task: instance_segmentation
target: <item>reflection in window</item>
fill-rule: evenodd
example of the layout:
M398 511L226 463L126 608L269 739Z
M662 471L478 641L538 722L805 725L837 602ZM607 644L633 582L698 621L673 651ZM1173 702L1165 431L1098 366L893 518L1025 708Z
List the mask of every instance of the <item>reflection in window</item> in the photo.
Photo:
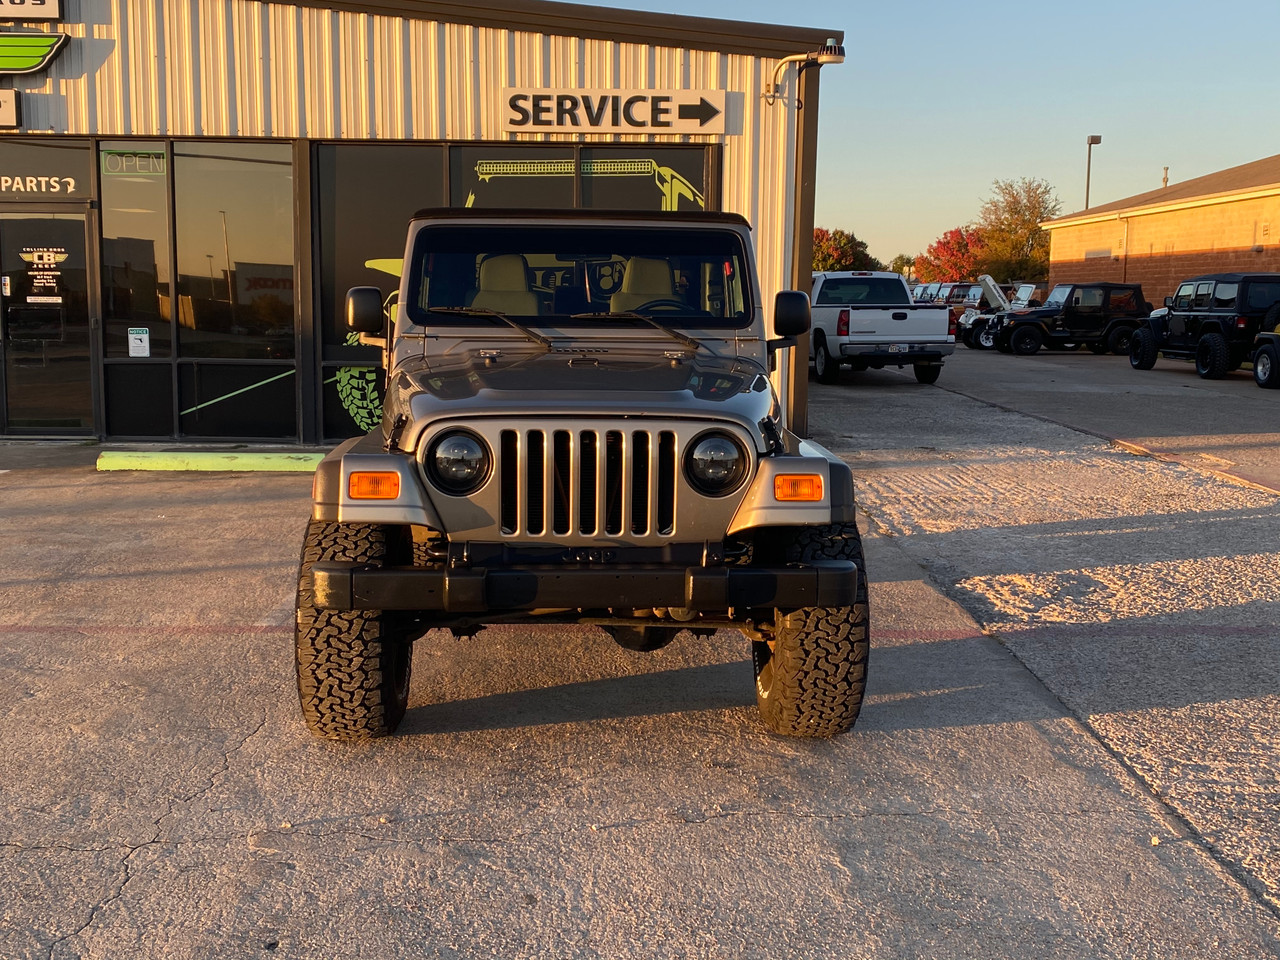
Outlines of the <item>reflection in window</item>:
M444 185L445 150L440 144L327 144L317 147L316 164L320 258L321 326L326 357L351 356L377 362L380 354L375 348L350 345L342 314L346 291L356 285L378 286L385 295L398 287L408 223L415 212L426 207L445 206Z
M175 143L174 158L177 272L177 302L175 307L181 356L286 359L295 356L294 306L293 188L291 147L285 143Z
M1273 304L1280 301L1280 283L1274 282L1253 282L1248 285L1248 295L1247 299L1249 308L1260 308L1269 307Z
M1213 306L1217 308L1230 308L1234 306L1237 297L1238 287L1238 283L1218 283L1215 288Z
M171 326L170 240L168 216L168 160L163 142L124 141L103 143L100 148L103 306L106 357L130 357L126 335L131 327L148 330L147 355L161 358L170 356L172 339Z
M1110 300L1110 306L1112 310L1117 312L1133 310L1137 308L1136 293L1132 288L1127 290L1112 290Z

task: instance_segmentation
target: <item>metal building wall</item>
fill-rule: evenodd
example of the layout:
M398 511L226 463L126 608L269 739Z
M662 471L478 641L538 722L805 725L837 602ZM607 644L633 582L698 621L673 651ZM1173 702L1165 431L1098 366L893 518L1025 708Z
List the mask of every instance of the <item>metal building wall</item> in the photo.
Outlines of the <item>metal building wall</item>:
M795 130L794 67L785 75L784 98L769 106L761 97L775 61L746 56L567 37L242 0L64 0L65 22L47 27L75 37L47 74L13 79L23 94L24 126L31 132L80 135L311 138L315 139L554 140L554 135L507 135L501 130L500 91L503 86L545 87L722 89L728 92L727 135L710 137L582 136L572 139L612 142L723 142L722 206L745 216L754 227L762 284L767 297L785 285L789 270Z

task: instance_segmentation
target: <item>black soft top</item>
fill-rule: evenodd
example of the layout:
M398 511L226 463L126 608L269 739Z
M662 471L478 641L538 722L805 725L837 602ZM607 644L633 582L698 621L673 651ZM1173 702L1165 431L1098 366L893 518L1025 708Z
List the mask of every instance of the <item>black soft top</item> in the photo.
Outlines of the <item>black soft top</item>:
M1222 273L1203 275L1182 280L1179 284L1184 283L1206 281L1231 282L1259 281L1270 282L1280 281L1280 273L1272 272L1263 272L1261 273Z
M449 207L445 208L427 208L417 211L411 219L415 221L424 219L465 221L472 220L508 219L519 222L542 220L574 221L595 220L619 220L638 223L655 222L681 222L745 226L750 229L748 221L740 214L723 212L671 212L593 209L464 208Z

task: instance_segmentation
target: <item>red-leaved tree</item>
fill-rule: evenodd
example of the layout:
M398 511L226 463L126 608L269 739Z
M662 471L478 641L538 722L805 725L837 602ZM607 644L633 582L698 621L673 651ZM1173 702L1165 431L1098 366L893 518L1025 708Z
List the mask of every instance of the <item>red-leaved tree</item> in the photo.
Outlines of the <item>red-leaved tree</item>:
M917 279L924 282L969 280L976 276L984 247L981 231L973 227L962 226L947 231L930 245L924 254L917 256L914 267Z

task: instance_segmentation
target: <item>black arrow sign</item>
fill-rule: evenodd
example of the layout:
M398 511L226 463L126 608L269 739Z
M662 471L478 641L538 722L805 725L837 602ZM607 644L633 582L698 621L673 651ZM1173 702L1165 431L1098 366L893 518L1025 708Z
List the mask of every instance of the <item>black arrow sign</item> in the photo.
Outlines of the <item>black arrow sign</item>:
M695 119L699 121L699 126L703 126L709 121L715 118L721 111L701 96L698 104L678 104L678 118L682 120Z

